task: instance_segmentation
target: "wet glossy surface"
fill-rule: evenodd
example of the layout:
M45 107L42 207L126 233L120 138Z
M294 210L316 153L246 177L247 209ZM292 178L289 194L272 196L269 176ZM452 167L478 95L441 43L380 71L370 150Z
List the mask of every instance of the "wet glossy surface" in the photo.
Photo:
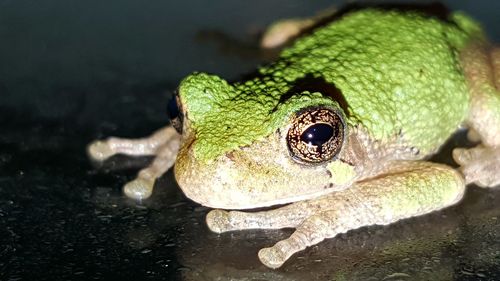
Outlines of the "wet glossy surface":
M179 80L191 71L200 70L219 74L227 78L236 78L252 70L265 56L255 56L255 35L267 24L279 18L309 15L331 5L331 1L316 1L314 5L304 1L259 1L246 4L229 1L185 1L177 3L162 1L100 1L0 1L0 136L0 280L108 280L112 279L161 280L500 280L500 190L469 189L464 201L453 208L386 227L367 227L326 241L294 256L280 270L270 270L261 265L256 254L258 250L290 235L291 230L234 232L219 235L209 232L203 220L208 210L186 199L176 185L171 172L161 178L151 199L139 203L125 198L120 189L149 159L114 158L103 167L93 167L85 156L85 145L93 139L113 135L133 137L145 135L167 122L167 103ZM500 37L497 19L499 6L488 1L460 3L455 0L453 7L463 8L483 22L497 43ZM449 151L445 151L437 158L449 162Z

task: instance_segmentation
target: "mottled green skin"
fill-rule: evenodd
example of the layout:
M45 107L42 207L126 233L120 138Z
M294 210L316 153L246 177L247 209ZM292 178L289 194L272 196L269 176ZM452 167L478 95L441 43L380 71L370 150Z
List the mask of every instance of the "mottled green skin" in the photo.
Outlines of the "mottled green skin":
M414 13L368 9L348 14L311 34L300 38L289 48L284 50L277 61L259 69L260 76L248 81L231 84L217 77L201 73L196 73L184 79L179 87L179 94L192 129L196 130L195 157L203 161L215 159L219 155L260 140L286 125L291 114L307 106L326 105L339 108L338 103L320 93L307 91L295 93L290 97L282 98L294 85L296 80L306 76L322 78L340 90L347 104L346 121L350 127L361 126L376 140L388 140L399 134L409 147L414 147L424 154L431 152L444 142L466 117L469 97L457 54L480 29L473 21L460 14L452 14L449 23Z

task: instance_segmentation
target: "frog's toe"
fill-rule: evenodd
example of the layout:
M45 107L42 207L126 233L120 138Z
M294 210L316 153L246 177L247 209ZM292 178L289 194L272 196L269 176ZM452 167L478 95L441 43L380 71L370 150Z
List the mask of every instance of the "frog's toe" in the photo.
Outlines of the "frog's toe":
M97 140L88 145L87 150L88 155L93 159L99 161L103 161L105 160L114 154L114 152L107 141Z
M289 19L285 20L282 20L275 23L268 28L261 39L261 47L266 48L275 48L281 46L285 44L292 38L298 35L305 29L313 25L314 21L311 19Z
M206 221L207 225L211 231L218 233L222 233L223 232L228 231L230 225L229 218L229 212L223 210L217 209L211 211L207 214Z
M259 250L258 255L259 258L262 263L267 267L275 269L281 267L286 260L287 259L283 252L278 248L275 246L267 248L265 248Z
M453 159L460 165L460 169L464 176L467 183L474 183L482 187L494 187L500 185L500 161L500 147L494 147L479 146L469 149L458 148L453 151Z
M142 178L137 178L132 181L129 182L124 186L123 190L127 197L134 199L140 200L145 199L151 196L153 190L154 182L153 180L150 180Z
M326 20L330 17L336 13L337 9L333 6L322 11L316 15L312 17L306 18L299 18L285 19L277 21L267 28L261 39L261 48L273 48L280 47L284 45L310 28L319 23Z
M473 128L469 128L468 132L467 133L467 138L470 142L475 143L479 143L481 140L481 135Z

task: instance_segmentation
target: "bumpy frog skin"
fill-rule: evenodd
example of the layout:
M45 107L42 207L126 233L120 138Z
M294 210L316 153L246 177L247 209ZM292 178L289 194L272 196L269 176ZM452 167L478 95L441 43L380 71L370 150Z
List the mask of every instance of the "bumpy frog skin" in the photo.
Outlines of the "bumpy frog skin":
M424 214L454 204L462 198L466 184L473 183L486 187L500 185L500 49L490 46L477 23L460 13L449 14L445 20L415 12L367 8L343 13L326 25L310 30L282 52L275 62L259 69L259 74L245 82L229 83L216 76L203 73L194 73L181 81L176 99L180 112L173 122L177 130L169 126L144 139L132 140L112 138L89 145L89 155L96 160L103 160L116 153L135 155L156 155L154 162L124 187L125 194L133 198L147 198L151 194L155 180L175 164L175 177L186 196L200 204L214 208L207 216L207 224L212 231L219 232L255 228L278 228L291 227L297 230L288 238L258 252L259 258L267 267L278 268L293 254L326 238L367 225L392 223L401 219ZM461 126L467 126L480 144L472 149L456 149L452 154L460 166L458 170L424 160L435 151ZM257 212L227 211L219 209L248 209L290 203L272 210ZM299 25L310 29L311 25L299 20Z

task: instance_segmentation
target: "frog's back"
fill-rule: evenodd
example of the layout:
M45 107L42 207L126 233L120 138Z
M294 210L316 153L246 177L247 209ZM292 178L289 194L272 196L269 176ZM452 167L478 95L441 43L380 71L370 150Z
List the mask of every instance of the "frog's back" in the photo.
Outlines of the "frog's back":
M471 38L471 33L479 28L473 21L462 15L458 14L451 16L455 21L446 22L416 13L368 9L347 14L338 20L300 39L290 48L285 50L277 63L261 71L265 73L273 73L289 81L296 81L306 76L319 77L339 90L345 102L349 126L362 126L375 138L381 140L401 136L407 145L418 148L424 154L432 152L451 135L465 118L468 110L469 96L459 61L459 52Z

